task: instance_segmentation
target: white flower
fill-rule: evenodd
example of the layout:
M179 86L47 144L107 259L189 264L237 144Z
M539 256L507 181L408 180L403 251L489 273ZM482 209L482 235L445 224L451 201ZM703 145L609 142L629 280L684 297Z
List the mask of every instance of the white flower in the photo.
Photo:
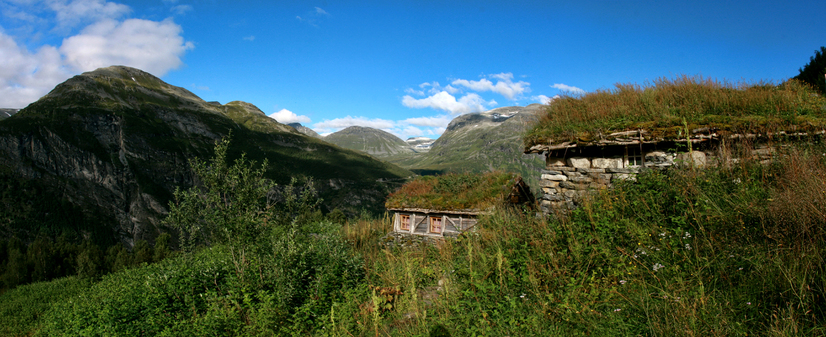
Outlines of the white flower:
M663 265L659 263L655 263L652 268L655 272L662 268L664 268L664 265Z
M687 250L691 250L693 248L689 245L691 244L686 243L685 246L685 247Z
M627 281L625 280L621 280L618 282L623 285L627 283Z

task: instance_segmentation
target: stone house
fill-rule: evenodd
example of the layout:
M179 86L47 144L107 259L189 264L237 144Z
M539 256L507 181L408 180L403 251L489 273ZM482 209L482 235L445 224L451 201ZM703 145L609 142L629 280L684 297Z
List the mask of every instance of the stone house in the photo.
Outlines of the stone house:
M549 214L557 210L571 210L589 193L611 187L614 182L625 180L635 180L638 173L646 169L664 169L676 166L701 168L744 159L757 160L764 163L770 162L781 146L797 139L809 139L813 136L822 137L826 131L793 133L779 132L775 134L721 134L709 127L691 130L690 136L681 138L649 137L647 130L639 130L611 133L593 141L563 142L556 144L535 144L524 152L545 154L546 166L541 173L540 186L542 190L539 203L543 213Z

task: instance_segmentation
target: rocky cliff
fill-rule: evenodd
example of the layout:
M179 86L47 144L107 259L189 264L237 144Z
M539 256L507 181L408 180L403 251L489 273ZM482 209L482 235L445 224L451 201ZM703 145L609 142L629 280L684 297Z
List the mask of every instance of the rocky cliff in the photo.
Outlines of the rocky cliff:
M195 182L187 160L195 157L206 158L212 155L214 141L232 132L231 157L238 158L242 152L260 163L266 158L270 163L267 176L280 184L287 184L292 177L314 179L328 208L360 208L381 205L389 187L386 182L399 181L411 173L395 166L377 161L368 156L336 147L303 135L293 128L276 122L251 104L237 101L223 105L206 102L185 89L167 84L156 77L137 69L115 66L96 70L76 76L57 86L50 93L13 116L0 122L0 174L7 178L20 179L41 185L53 195L47 197L61 200L76 206L100 221L109 222L117 239L129 245L137 239L151 239L156 235L175 187L188 188Z

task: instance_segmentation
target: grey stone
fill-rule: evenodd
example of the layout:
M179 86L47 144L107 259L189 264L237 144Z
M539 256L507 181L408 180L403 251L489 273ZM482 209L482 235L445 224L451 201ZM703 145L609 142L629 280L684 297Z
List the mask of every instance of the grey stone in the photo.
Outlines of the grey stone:
M592 161L592 167L597 168L605 169L610 168L620 168L623 166L622 162L622 158L594 158Z
M579 176L577 177L569 177L569 181L577 183L588 183L593 181L593 179L589 177L585 176Z
M551 175L543 174L542 176L541 174L541 179L545 180L558 181L564 181L569 180L567 179L569 178L564 175Z
M568 158L567 161L568 166L576 168L590 168L591 166L591 162L589 158L581 157L571 157L573 158Z
M570 183L572 182L565 181L563 182L561 182L559 186L562 188L569 189L574 189L576 188L576 184Z
M557 170L544 170L544 169L539 172L542 174L554 175L558 175L562 174L562 172Z

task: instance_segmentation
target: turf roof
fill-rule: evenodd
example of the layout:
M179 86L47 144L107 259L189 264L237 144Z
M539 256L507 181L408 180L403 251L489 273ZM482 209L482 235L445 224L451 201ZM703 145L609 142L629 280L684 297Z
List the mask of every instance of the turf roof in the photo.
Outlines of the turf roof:
M779 85L762 83L750 84L735 84L697 77L682 76L675 79L660 79L645 87L628 84L618 84L614 90L601 90L577 96L566 96L555 99L548 105L547 112L535 126L524 137L525 149L566 143L586 145L614 137L627 137L622 132L639 130L638 136L650 141L684 139L692 133L711 132L719 136L739 134L822 133L826 126L826 99L806 85L793 79Z
M497 171L482 174L476 173L453 173L437 176L421 176L405 184L398 190L387 197L386 208L417 208L434 210L457 211L482 211L490 209L504 200L504 196L515 175L511 173Z

